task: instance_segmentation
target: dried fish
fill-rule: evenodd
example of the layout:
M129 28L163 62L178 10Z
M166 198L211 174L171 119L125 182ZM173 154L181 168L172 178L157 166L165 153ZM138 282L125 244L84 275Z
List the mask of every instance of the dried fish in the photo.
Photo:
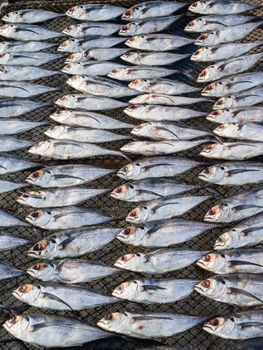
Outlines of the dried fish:
M13 135L25 132L48 124L47 122L32 122L32 121L14 118L0 118L0 135Z
M20 236L6 232L0 232L0 251L4 251L14 249L21 246L28 244L29 242L28 240ZM0 269L1 271L1 267Z
M128 51L129 51L129 48L97 48L93 49L92 49L85 51L72 53L71 55L66 58L65 63L81 62L92 61L108 61L112 59L116 58L124 54Z
M27 186L27 184L11 182L11 181L4 180L0 180L0 193L6 193L14 191L18 189L19 189L23 188Z
M222 124L215 129L214 128L214 133L220 136L230 138L241 140L256 141L258 141L263 142L263 124L259 123L233 123L231 124Z
M78 20L89 21L106 21L120 16L126 9L123 7L108 4L104 3L106 4L90 3L92 4L78 5L74 6L67 10L66 15L70 17Z
M35 110L49 106L51 105L47 103L40 103L26 99L18 98L14 98L12 99L4 99L0 100L0 109L1 111L0 118L8 118L20 116L20 115L31 112Z
M33 162L26 161L21 158L14 157L10 156L0 155L0 173L1 175L6 174L13 173L24 170L29 169L36 168L40 166L40 164Z
M95 75L101 76L109 74L112 70L127 67L117 62L103 61L96 62L90 61L86 61L88 62L78 62L66 64L62 69L62 72L67 74L76 75L76 74L80 75L97 76Z
M133 98L129 101L129 103L134 104L145 104L162 105L175 106L180 105L184 105L195 104L201 102L209 102L210 100L206 98L198 97L194 97L176 96L161 94L150 93L152 94L145 94L139 95Z
M6 65L4 66L0 66L0 80L13 81L22 81L26 80L29 81L38 79L43 78L45 78L56 75L61 73L57 71L50 70L39 67L31 66L22 66L10 65Z
M159 67L139 66L135 66L137 67L131 66L133 67L123 67L117 68L111 71L108 75L111 78L118 79L116 80L130 81L136 79L141 79L148 78L152 79L164 77L171 75L177 72L177 70Z
M42 41L1 41L0 44L0 52L3 53L15 53L15 52L19 53L24 52L28 53L29 52L39 52L39 51L53 47L57 44L55 43L50 43Z
M125 61L134 64L138 65L155 66L163 66L168 65L183 59L190 56L188 55L190 54L179 54L167 52L146 52L134 51L130 51L128 52L123 54L120 58Z
M202 14L214 14L223 15L232 14L236 14L244 12L258 8L257 7L257 6L245 2L241 2L236 0L226 0L228 1L223 0L219 1L215 0L200 0L202 1L197 1L190 5L189 10L195 13Z
M10 214L10 213L3 210L0 210L0 226L2 227L6 227L23 226L29 226L27 223L21 220Z
M63 16L62 14L55 12L45 10L41 9L25 9L21 10L18 10L5 14L2 18L3 21L13 23L27 23L29 24L38 23L50 20L59 17Z
M4 53L0 54L0 64L3 65L18 65L25 66L29 65L34 66L39 66L55 60L57 60L63 57L62 55L53 53L45 52L29 52L25 53L23 52L19 53L13 52L6 52L8 53Z
M243 91L237 95L233 95L222 97L214 103L213 109L232 108L241 108L255 105L263 102L263 87L261 86L260 86L249 90Z
M58 90L58 88L55 88L38 84L21 81L20 82L14 81L1 81L0 79L0 96L2 97L19 98L28 98L32 97L49 92L59 91ZM36 102L30 101L25 101L25 103L30 103L34 104Z
M72 38L65 41L61 44L60 45L57 50L61 52L77 52L98 48L110 48L117 45L121 43L125 40L125 38L119 37L94 36L93 36L82 39L80 39Z
M0 265L0 280L13 279L17 277L21 276L25 274L23 271L18 269L14 266L7 264L3 262L1 262Z
M10 136L1 135L1 131L0 133L0 142L2 146L1 147L1 152L10 152L18 150L30 148L35 143L32 141L25 140L23 139L17 138ZM1 120L3 119L0 119L0 128L1 126ZM1 188L0 191L1 193ZM1 184L1 180L0 182Z
M115 33L120 30L122 26L121 25L116 23L98 22L83 22L81 23L73 24L65 28L62 32L67 35L76 38L81 38L92 35L109 36Z
M250 107L239 109L241 108L236 108L219 110L215 110L210 113L207 117L206 119L213 122L218 123L246 123L263 122L263 108L260 106L256 106L254 107Z

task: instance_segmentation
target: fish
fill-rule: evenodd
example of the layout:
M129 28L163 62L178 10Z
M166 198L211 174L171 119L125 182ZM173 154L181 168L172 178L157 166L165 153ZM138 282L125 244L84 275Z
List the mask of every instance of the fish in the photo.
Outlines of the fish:
M47 259L55 259L79 257L85 254L97 251L101 249L114 240L119 230L118 228L106 227L83 227L85 228L73 230L67 230L56 232L44 238L40 241L32 246L28 252L28 256L36 258Z
M170 106L156 105L139 105L135 104L129 106L124 109L124 113L133 118L146 121L151 121L155 122L160 121L172 121L185 120L187 119L201 117L206 115L206 113L201 111L193 110L186 108Z
M226 124L226 123L218 126L213 132L217 135L221 136L222 137L231 138L241 140L256 141L263 142L263 124L259 123L232 123Z
M116 303L118 299L105 295L101 294L90 289L78 286L69 286L61 284L23 284L13 291L12 295L19 300L34 307L44 309L74 311L86 310L89 309L104 305ZM67 298L70 294L71 298Z
M262 249L257 249L247 248L245 249L233 249L218 251L211 253L205 255L197 261L197 265L202 268L206 270L220 275L224 274L241 273L249 273L262 274L263 268Z
M0 251L12 250L18 247L28 244L29 242L28 240L20 236L6 232L1 231L0 234Z
M150 19L146 19L142 21L134 21L124 25L121 27L118 34L122 36L129 36L145 34L156 33L165 30L182 17L182 15L176 15L178 16L163 17Z
M45 282L59 282L67 284L74 284L90 282L92 281L101 279L119 272L119 270L102 264L95 263L90 261L77 259L62 259L64 260L53 261L50 263L39 263L30 267L27 271L27 273L35 278L39 279Z
M32 40L33 41L42 41L51 39L56 38L63 37L64 35L63 33L57 32L41 26L36 25L24 24L8 24L10 23L0 26L0 35L6 38L15 40L28 41Z
M29 100L29 99L18 98L14 98L12 99L4 99L0 100L0 112L1 110L0 118L7 118L16 117L26 113L30 113L31 112L51 105L48 103L41 103Z
M0 227L6 227L6 228L10 227L19 226L23 226L28 227L29 225L25 222L17 218L10 213L1 209L0 210Z
M0 280L13 279L17 277L21 276L25 274L22 270L17 269L15 266L1 262L0 265Z
M25 187L28 185L26 184L21 183L17 183L10 181L4 180L0 180L0 193L5 193L12 192Z
M221 199L219 203L211 208L206 214L204 220L210 222L221 222L219 223L238 221L249 217L257 214L263 211L263 189L252 189L254 190L247 191L227 198Z
M50 43L42 41L19 41L15 40L17 41L1 41L0 46L0 53L16 53L27 52L25 53L32 52L38 52L53 47L57 44L55 43Z
M79 62L66 64L62 69L62 72L68 74L73 75L96 76L103 76L109 74L112 70L127 67L117 62L103 61L96 62L90 61L87 62Z
M14 53L8 52L10 53L4 53L0 54L0 65L14 65L19 66L17 65L26 66L28 65L33 66L40 66L44 64L48 63L52 61L57 60L63 57L62 55L48 52L32 52L22 53L24 52L19 53L13 52Z
M127 254L121 257L115 262L114 266L118 268L135 272L145 273L150 274L161 274L169 272L178 270L186 267L197 261L199 259L204 255L204 251L196 251L188 249L183 249L160 249L146 253L142 253L140 252Z
M215 46L221 44L232 42L243 39L244 38L250 33L257 28L262 25L262 22L250 22L252 23L247 23L233 26L227 27L223 29L217 30L210 32L203 33L196 39L195 44L195 45L202 46Z
M22 10L18 10L6 13L2 18L3 21L10 23L24 23L31 24L43 22L57 18L62 16L64 15L56 12L39 9L24 9Z
M253 142L237 141L235 142L214 143L204 147L204 149L199 154L205 157L213 159L236 160L244 160L252 158L263 154L263 142Z
M251 183L258 183L263 182L263 168L261 163L249 162L250 163L234 162L228 162L226 163L221 163L209 166L201 172L198 176L198 178L204 181L220 185L229 186L240 186L245 185Z
M90 129L78 127L59 125L61 126L54 126L48 129L44 134L51 138L58 140L66 140L82 142L98 143L102 143L129 139L130 137L126 135L120 135L107 131L99 129Z
M27 82L21 81L20 82L14 81L0 81L0 95L1 97L12 98L28 98L47 93L58 91L58 88ZM30 101L25 101L25 102L34 104L36 102Z
M125 38L121 37L116 37L110 36L112 37L102 36L92 36L81 39L71 38L66 40L60 44L57 50L57 51L62 52L76 52L85 51L91 49L95 49L99 48L101 49L110 48L119 44L125 41Z
M170 141L165 140L163 141L132 141L128 143L121 147L121 151L128 153L139 155L148 156L167 155L176 153L188 150L203 144L210 140L204 139L200 140L190 140L186 141L182 140ZM263 153L263 147L262 150Z
M148 304L150 305L155 303L162 304L172 303L183 299L187 297L194 291L194 287L198 281L193 279L163 279L159 280L155 279L131 280L123 283L116 287L112 293L114 297L124 300L127 300L138 303Z
M80 207L69 206L64 208L55 208L44 210L46 209L37 210L33 212L26 216L25 220L34 226L42 228L48 230L62 230L72 228L77 228L85 226L88 224L90 226L105 223L111 221L112 217L107 216L96 211L91 209Z
M261 350L263 342L263 339L261 338L256 338L258 339L247 340L240 342L242 343L236 344L234 348L231 348L231 350Z
M117 18L118 17L126 10L124 7L107 4L105 3L106 4L90 3L92 4L78 5L74 6L68 9L66 13L66 15L70 17L78 20L87 21L105 21Z
M9 319L3 325L7 332L16 338L26 342L37 347L51 348L58 347L64 347L79 346L85 343L92 341L109 337L111 334L103 331L84 322L77 319L61 316L42 314L30 314L28 315L16 315Z
M30 148L35 143L32 141L24 140L19 138L19 139L12 136L1 135L1 131L0 133L0 143L2 144L1 148L1 152L10 152L18 150ZM0 127L1 125L1 118L0 120ZM1 193L1 188L0 190Z
M254 246L262 242L263 238L262 237L263 227L262 222L263 224L263 214L259 214L246 220L223 232L216 241L214 245L214 250L230 249Z
M135 202L148 201L156 199L160 199L172 195L174 195L186 192L196 188L196 186L179 183L176 181L168 179L148 179L137 182L132 182L126 183L114 189L111 193L111 197L119 200L131 202Z
M60 188L73 186L80 185L94 181L99 178L112 174L115 171L112 169L108 169L86 164L66 164L62 165L54 166L49 166L33 172L26 178L26 182L30 184L44 188L49 188L56 187Z
M138 65L153 66L164 66L172 64L178 61L186 58L189 57L189 54L177 54L169 52L146 52L134 51L130 51L125 53L120 57L120 58L126 62L127 62Z
M33 122L28 120L15 118L0 118L0 135L13 135L26 132L27 131L43 126L47 125L48 123L44 121L42 122ZM27 142L27 146L28 148L28 144Z
M248 123L261 122L263 121L262 116L263 108L260 106L252 106L250 107L245 107L241 109L239 108L226 109L218 110L218 109L211 112L206 118L208 120L212 122L221 124L224 123Z
M176 219L159 222L153 222L147 223L139 226L130 226L123 229L117 234L116 238L122 242L134 246L140 246L149 248L153 248L168 247L177 244L186 242L203 233L214 228L214 225L203 222L199 222L190 220L180 219Z
M123 129L127 129L127 128L131 129L134 125L126 123L120 120L115 119L105 115L96 113L95 112L81 111L63 110L58 111L48 116L53 120L59 123L71 126L78 126L90 128L106 130Z
M140 180L149 178L153 178L172 177L186 172L202 165L202 163L188 158L184 158L172 156L163 156L159 157L144 158L132 163L130 163L121 168L117 173L117 176L123 179L128 180Z
M189 10L195 13L206 15L213 14L224 15L233 14L237 14L255 9L258 7L255 5L235 0L230 0L226 1L222 0L221 1L213 0L200 0L202 1L197 1L190 5Z
M254 338L262 336L262 328L263 312L260 310L255 310L251 311L247 311L227 316L222 316L215 318L204 324L203 329L210 334L226 339L238 339L236 340Z
M92 61L108 61L116 58L119 57L129 51L129 48L96 48L94 49L90 49L85 51L73 53L66 58L65 63L81 62Z
M241 16L237 14L232 14L234 15L229 14L224 16L220 15L209 15L201 17L199 17L193 20L188 23L184 30L188 32L192 32L199 33L223 29L228 26L233 26L243 24L251 21L257 19L257 16L244 16L246 15Z
M222 60L229 59L240 56L261 45L262 45L262 41L258 40L257 41L244 43L227 43L216 46L202 47L193 53L190 59L194 61L207 62L214 61L218 61ZM222 17L224 16L219 16Z
M129 160L127 156L121 152L108 149L104 148L92 143L88 143L72 141L62 140L51 140L41 141L37 143L28 150L29 153L47 158L56 159L66 160L73 159L80 159L98 156L117 156L122 157Z
M145 137L155 140L189 140L210 135L209 132L191 128L191 127L183 125L171 123L163 122L149 122L143 123L138 125L132 129L131 133L136 136Z
M261 86L245 91L242 91L242 92L236 95L231 95L223 97L217 100L213 106L213 109L234 108L240 108L247 107L262 103L263 99L263 87Z
M166 1L165 3L162 1L147 1L135 5L132 7L128 9L122 14L121 19L126 21L137 20L141 20L147 18L160 17L164 16L168 16L181 9L186 6L186 4L181 2L170 1Z
M194 97L176 96L161 94L149 93L151 94L145 94L139 95L133 98L129 101L129 103L134 104L140 104L161 105L166 105L170 106L187 105L194 104L202 102L209 102L210 100L206 98L198 97Z
M132 67L122 67L113 69L112 71L108 73L108 77L119 80L127 81L131 81L135 79L141 79L148 78L152 79L164 77L171 75L177 72L177 70L160 67L139 66L133 67L135 66L130 66Z
M4 66L0 66L0 80L11 81L24 81L25 79L28 81L37 80L37 79L50 77L59 74L61 74L57 71L51 70L40 67L30 66L26 66L6 65Z
M14 173L24 170L35 168L39 168L40 164L35 162L31 162L21 159L23 158L14 157L7 155L0 155L0 174L2 175Z
M109 191L106 189L101 189L78 187L72 187L74 188L58 189L54 191L48 190L32 190L25 192L21 193L20 197L18 197L17 202L23 205L30 206L36 208L66 207L68 206L80 204L88 200L89 199L107 192Z
M122 108L127 106L127 103L119 101L115 99L104 97L89 95L78 94L74 94L72 95L65 95L61 97L55 101L55 104L62 108L81 109L85 109L91 111L107 110L112 109Z
M126 221L130 223L139 224L153 221L169 219L177 216L181 216L210 198L210 196L189 196L171 196L163 198L157 200L153 200L142 204L138 206L127 214Z
M131 48L136 49L148 51L170 51L194 43L195 39L185 37L176 35L168 34L148 34L144 35L139 35L131 37L125 41L126 45Z
M197 87L195 87L180 81L175 80L163 79L137 79L129 83L130 88L140 92L145 92L153 94L177 95L194 92L201 90Z
M61 32L68 36L76 38L82 38L88 36L92 36L96 35L103 36L108 36L112 35L118 31L122 28L121 24L105 22L81 22L76 24L72 24L65 28L65 29Z

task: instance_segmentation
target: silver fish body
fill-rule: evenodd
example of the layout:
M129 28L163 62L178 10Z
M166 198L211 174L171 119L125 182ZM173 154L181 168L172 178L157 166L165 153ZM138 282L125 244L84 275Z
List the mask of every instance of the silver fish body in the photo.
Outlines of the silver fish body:
M7 13L2 18L3 21L11 23L25 23L29 24L38 23L50 20L59 17L63 16L62 14L55 12L45 10L41 9L26 9L22 10L19 10Z
M164 77L171 75L177 72L176 70L159 67L139 66L133 67L135 66L130 66L132 67L123 67L117 68L113 70L109 73L107 75L111 78L118 79L116 80L130 81L136 79L141 79L148 78L152 79Z
M18 98L14 98L12 99L8 99L0 100L0 104L1 114L0 118L8 118L20 116L20 115L31 112L38 109L43 108L49 105L50 104L44 103L39 103L28 99Z
M119 57L129 51L129 48L94 48L96 49L91 49L86 51L78 52L73 53L66 58L65 63L81 62L92 61L94 62L99 61L108 61L116 58Z
M138 65L153 66L165 66L171 64L187 57L189 57L189 54L178 54L167 52L146 52L134 51L130 51L128 52L123 54L120 58L125 61L134 64Z
M150 94L145 94L139 95L133 98L129 101L132 104L140 104L161 105L175 106L182 105L188 105L197 103L201 102L205 102L210 101L206 98L198 97L194 97L176 96L161 94L156 94L152 93Z
M200 0L202 1L197 1L190 5L189 10L195 13L207 15L208 14L224 15L233 14L237 14L251 10L255 9L256 7L255 5L242 2L234 0L225 1L221 1L219 2L215 0Z
M96 166L84 164L65 164L67 165L51 166L47 167L40 170L35 171L25 179L28 183L44 188L57 187L61 188L66 187L85 184L95 180L99 178L113 173L112 169L101 168Z
M29 226L27 223L21 220L10 214L10 213L3 210L0 210L0 226L2 227L6 227L6 228L10 227L19 226Z
M19 189L23 188L27 186L27 184L19 183L12 182L7 180L0 180L0 193L6 193L14 191L18 189Z
M260 106L253 106L251 107L245 107L241 109L239 108L226 109L218 110L218 109L213 111L208 115L206 119L212 122L221 124L224 123L246 123L263 122L263 108Z
M13 173L24 170L29 169L36 168L40 166L40 164L32 162L27 161L20 158L16 157L1 155L0 156L0 173L1 175Z
M13 135L25 132L42 126L47 125L47 122L33 122L28 120L24 120L15 118L0 118L0 135Z
M53 92L58 90L59 89L55 88L38 84L21 81L20 82L14 81L0 81L0 95L1 97L12 98L28 98L43 94L49 92ZM33 105L33 103L35 102L31 101Z
M110 48L117 45L121 43L126 39L124 38L118 37L96 36L93 36L81 39L72 38L65 41L61 44L60 45L57 50L61 52L78 52L87 50L101 48L99 49L106 48Z
M41 263L34 265L26 271L28 274L45 282L59 282L67 284L74 284L90 282L96 280L112 275L118 272L119 270L115 268L109 267L105 265L99 264L85 260L75 259L64 259L62 260L54 261L51 263Z
M38 52L55 46L57 44L53 43L50 43L42 41L1 41L0 46L0 52L4 54L7 53L17 53L26 52L24 53L33 52Z
M77 207L71 206L72 207L59 208L55 208L48 210L37 210L26 216L25 220L34 226L49 230L63 230L69 228L77 228L85 226L88 224L90 226L105 223L111 221L112 219L111 217L107 216L93 210L81 207Z
M96 75L101 76L109 74L112 70L127 67L117 62L103 61L95 62L89 61L87 62L78 62L67 64L62 68L62 72L67 74L74 75L79 75L98 76Z
M235 124L234 123L230 124L222 124L215 129L214 128L214 133L220 136L230 138L241 140L256 141L263 142L263 125L260 123L239 123Z
M0 251L2 251L11 250L24 245L28 244L29 242L28 240L20 236L15 235L7 232L0 232Z
M92 36L96 35L103 36L109 36L115 33L120 30L122 26L120 24L103 22L80 22L82 23L73 24L65 28L62 32L66 35L76 38L82 38L88 36Z
M13 81L30 81L42 78L45 78L59 74L58 72L40 67L30 66L29 66L4 65L6 66L0 66L0 80Z
M26 149L31 147L35 143L32 141L30 141L16 138L12 136L7 136L3 135L2 136L0 132L0 142L2 146L1 147L1 152L10 152L22 149ZM1 119L0 121L0 127L1 125ZM1 188L0 191L1 193Z
M105 21L113 19L120 16L126 9L123 7L108 4L104 3L106 4L91 3L91 4L80 5L74 6L67 10L66 15L70 17L78 20L87 21Z
M57 60L63 57L62 55L53 53L45 52L30 52L24 53L26 52L16 53L17 52L11 53L12 52L8 53L4 53L0 55L0 64L3 65L17 65L28 66L26 65L35 66L40 66L47 63L51 61Z
M263 89L262 85L257 87L249 90L243 91L240 93L236 95L231 95L223 97L216 101L213 107L213 109L232 108L240 108L247 107L255 105L262 103L263 99Z
M190 85L180 81L165 79L139 79L132 81L129 85L129 87L136 90L140 92L145 92L153 94L154 94L177 95L194 92L199 91L199 88Z
M12 278L13 279L22 275L24 275L24 273L23 271L16 268L15 266L7 264L3 262L1 262L0 265L0 280L4 280Z

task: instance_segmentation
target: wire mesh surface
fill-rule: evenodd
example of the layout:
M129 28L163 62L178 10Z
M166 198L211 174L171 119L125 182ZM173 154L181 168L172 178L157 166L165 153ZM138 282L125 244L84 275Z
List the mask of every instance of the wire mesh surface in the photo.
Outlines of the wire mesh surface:
M160 312L181 313L211 317L220 314L237 311L238 308L210 300L194 292L190 297L175 303L159 305L141 305L123 301L117 304L99 307L90 310L78 312L56 312L60 314L76 317L94 325L102 317L109 312L119 311L144 312ZM202 350L211 350L228 349L233 342L209 335L199 326L177 336L164 339L159 339L163 344L180 348L196 348ZM38 121L43 120L53 122L47 117L57 109L53 103L58 97L75 91L65 84L66 76L59 74L54 77L39 79L38 83L51 86L58 87L60 91L41 95L31 99L40 102L48 102L54 105L49 108L41 109L25 115L26 119ZM128 211L137 205L121 203L106 194L96 197L85 202L84 207L95 208L118 219L111 224L117 227L123 227L128 224L122 219L127 215ZM208 186L217 192L211 192L208 188L191 191L195 194L210 194L212 198L194 209L184 217L196 220L202 220L206 212L216 201L219 196L227 197L252 187L249 185L235 188L228 187ZM127 246L116 240L98 252L87 254L84 258L104 263L111 266L121 256L129 252L148 251L146 249ZM40 8L53 11L64 12L73 5L90 2L85 0L77 1L47 1L21 1L2 7L1 16L8 12L19 9L34 8ZM24 282L35 282L30 276L24 276L16 279L0 282L0 304L16 306L22 306L12 295L12 291ZM216 239L223 230L221 226L178 246L198 250L211 250ZM137 275L134 273L124 272L89 284L93 289L109 295L117 285ZM37 260L27 257L27 246L15 250L0 253L0 260L11 263L24 270ZM147 347L148 342L134 341L130 342L123 337L116 340L105 340L95 345L87 344L83 349L103 348L122 349L129 349ZM18 191L0 195L0 204L2 208L13 213L18 217L23 219L32 209L23 207L16 202ZM190 81L182 72L190 73L194 79L207 64L197 64L186 59L169 67L179 69L179 73L171 77L183 80ZM111 168L118 170L128 162L124 159L116 157L95 157L75 162L90 164ZM209 274L196 266L192 265L181 270L157 277L185 277L203 279ZM10 232L16 233L34 242L51 233L47 231L30 228L11 228ZM114 174L99 179L87 185L88 187L113 189L124 182ZM66 26L77 21L63 17L42 24L54 30L62 31ZM190 184L204 185L196 176L203 169L198 168L175 178ZM183 28L194 16L188 12L183 18L174 24L167 32L185 35ZM189 120L184 123L197 128L211 131L215 126L202 117ZM49 127L47 126L19 135L19 137L36 141L45 139L43 132ZM44 165L50 165L59 163L27 154L26 150L11 153L24 159L37 161ZM108 115L120 120L134 124L141 123L128 117L120 110L104 111ZM0 177L22 183L31 171L26 171ZM63 66L64 58L45 64L45 68L60 71ZM197 156L202 146L186 152L178 153L178 156L187 156L197 160L205 161ZM189 106L189 108L199 109L208 113L213 109L211 102ZM262 29L257 29L243 40L252 41L262 39ZM132 6L141 1L110 1L125 8ZM126 141L104 143L105 147L118 150ZM17 343L0 343L0 349L17 349ZM1 326L0 331L0 341L11 338ZM196 48L192 46L177 50L179 53L184 51L194 52ZM25 313L36 313L41 311L34 308L28 308ZM253 70L262 70L262 62L255 66ZM59 44L64 39L52 39ZM48 51L56 52L56 46ZM249 3L260 4L260 0ZM119 130L124 134L130 130ZM262 15L259 10L253 12ZM59 164L68 163L60 160ZM260 51L259 47L252 52ZM208 164L214 162L207 160ZM95 1L101 3L106 1Z

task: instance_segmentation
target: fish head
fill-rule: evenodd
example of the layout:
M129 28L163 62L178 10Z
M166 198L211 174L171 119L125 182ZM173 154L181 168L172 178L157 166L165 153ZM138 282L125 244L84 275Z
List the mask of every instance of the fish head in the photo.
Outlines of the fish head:
M58 245L56 240L55 237L51 237L50 239L44 239L35 244L30 248L28 252L28 256L36 258L46 258L50 259L54 256L53 255L57 250Z
M122 14L121 19L124 20L129 20L137 18L140 18L141 10L139 7L135 6L132 7L128 9Z
M75 53L71 53L66 59L65 61L66 65L68 63L73 63L78 62L82 59L83 53L79 52L73 52Z
M225 256L223 252L221 253L209 253L205 255L196 262L197 265L202 268L209 271L216 273L224 273L225 271L225 263L226 265Z
M146 262L145 254L141 253L129 253L131 254L127 254L121 257L116 261L114 265L115 267L127 270L131 270L131 271L135 270L136 272L137 267L140 266Z
M133 104L128 107L124 109L124 113L131 117L135 117L135 119L137 115L137 117L141 114L145 107L141 105L137 104Z
M240 124L226 123L219 125L213 132L218 135L224 137L228 137L230 138L237 134L240 128Z
M213 78L217 70L215 66L214 65L210 65L210 66L204 69L199 75L197 79L197 82L206 82L212 79L213 81Z
M117 173L117 174L120 178L127 179L127 180L130 179L137 178L135 177L139 176L142 170L141 164L138 162L134 163L131 163L126 165L120 169Z
M221 91L219 82L213 82L211 83L204 88L201 92L202 96L214 96L214 94L220 91Z
M52 174L51 173L48 169L43 169L45 170L39 170L35 171L29 175L26 179L26 182L31 184L40 186L44 186L48 184L52 178Z
M48 210L41 210L39 209L27 215L25 219L30 223L35 226L44 227L49 223L52 218L52 213Z
M116 199L129 201L136 197L136 196L138 193L138 192L135 187L134 184L130 183L128 183L118 187L111 192L111 196Z
M137 36L133 36L126 40L125 43L127 46L132 47L140 45L145 41L146 41L146 37L143 35L135 35Z
M138 288L138 282L140 281L132 280L134 281L130 281L122 283L117 287L114 290L112 294L113 296L118 298L123 299L131 300L131 298L135 295Z
M189 10L192 12L199 14L204 14L204 12L206 9L207 5L207 1L203 0L205 1L197 1L193 3L189 6Z
M147 232L147 228L144 226L129 226L122 230L117 234L117 239L118 239L124 243L127 244L138 245L137 242L142 242L141 240Z
M131 63L135 62L138 58L140 54L136 51L130 51L128 52L127 52L121 56L121 60L122 59L126 61ZM130 84L129 85L130 87Z
M126 325L129 321L130 317L129 313L125 312L126 313L115 312L107 315L98 322L97 325L101 328L108 331L115 332L121 331L122 328L125 328L125 323Z
M29 326L29 321L27 316L17 315L13 315L12 317L3 324L3 326L9 333L18 338L22 336Z
M47 141L40 141L38 142L34 145L28 150L29 153L38 155L45 154L49 150L51 145L51 141L49 140L45 140Z
M64 73L68 73L69 75L72 71L73 68L74 70L75 65L79 63L68 63L60 70Z
M51 127L44 132L45 135L51 138L58 139L60 139L61 136L60 135L64 133L68 128L67 126L61 125L56 125Z
M215 144L210 144L204 147L200 153L200 155L201 155L208 158L218 158L223 150L224 149L224 145L219 143L213 143Z
M215 242L214 247L215 250L229 249L234 248L238 248L240 245L240 239L245 236L245 233L241 232L238 228L233 228L225 232L221 235L219 237Z
M11 34L12 33L16 32L17 27L13 24L5 24L1 26L0 27L0 35L7 36Z
M128 23L122 26L122 27L119 32L119 35L134 35L132 34L136 33L138 27L138 23L133 22L129 22L131 23Z
M186 25L185 30L185 31L190 32L198 32L202 29L203 25L203 20L200 16L199 18L197 18L191 21Z
M196 40L195 43L196 45L205 46L213 45L214 39L215 41L216 33L217 32L213 31L211 32L202 33Z
M61 107L66 107L70 106L74 103L75 99L74 95L65 95L61 97L55 101L55 104Z
M40 286L38 286L30 284L25 284L20 286L15 290L14 290L12 294L19 300L27 303L30 304L39 298L41 291Z
M11 11L13 12L6 13L2 18L3 21L13 23L19 23L21 21L22 17L22 13L17 11Z
M67 35L72 35L70 34L74 33L74 31L78 28L78 24L73 24L75 25L70 25L65 28L62 32Z
M120 74L121 76L121 70L122 72L124 68L116 68L114 69L106 75L111 78L117 78Z
M145 203L144 205L136 207L131 211L128 214L126 218L126 221L132 223L138 224L139 223L146 222L147 219L149 214L150 209L149 208Z
M67 118L71 116L71 112L68 110L60 110L58 111L57 111L51 114L49 117L53 120L63 124L66 120Z
M224 179L226 172L227 171L224 165L212 165L203 170L198 176L198 178L204 181L210 182L213 183L217 183Z
M210 50L210 48L208 47L201 47L192 54L190 59L193 61L202 61L207 60L205 59L209 56Z
M231 121L234 116L234 112L229 109L217 109L213 111L206 117L207 120L218 123L225 122L231 122Z
M43 263L41 262L30 267L27 271L28 274L43 281L54 281L58 273L57 265L53 263Z
M230 216L232 211L230 206L226 203L222 203L217 205L216 205L210 209L209 209L204 218L205 221L210 222L226 222L228 217Z
M28 191L26 192L22 192L20 196L19 198L18 196L17 202L21 204L30 206L34 207L38 207L39 205L39 201L45 200L47 195L46 194L45 192L41 191Z
M235 333L235 329L239 326L239 333L240 331L240 325L237 324L235 316L231 316L233 317L219 317L215 318L204 324L203 329L207 332L213 335L216 335L225 338L229 338L230 335Z
M219 98L215 103L212 109L223 109L230 108L234 105L235 97L236 96L226 96Z
M74 6L68 9L65 14L68 16L73 17L71 16L75 17L78 17L83 13L84 7L80 5L81 6Z
M149 122L145 123L143 123L138 125L132 129L131 133L137 136L145 136L149 134L152 129L156 129L156 127L154 127L153 123Z
M72 87L74 88L78 88L80 81L80 76L71 76L68 80L67 78L66 84L67 84ZM69 65L66 65L63 69L67 66ZM81 80L83 80L82 78Z
M136 79L132 81L131 81L128 86L133 89L140 91L144 91L149 89L148 88L150 87L150 81L147 79Z
M223 278L214 278L212 277L205 280L200 281L194 288L198 293L207 297L213 298L217 298L221 296L226 293L227 293L227 288L225 282Z
M78 44L78 40L73 38L69 39L68 39L61 43L58 48L57 51L62 52L70 52L76 50Z
M0 56L0 64L4 64L7 63L11 55L10 53L1 53Z

